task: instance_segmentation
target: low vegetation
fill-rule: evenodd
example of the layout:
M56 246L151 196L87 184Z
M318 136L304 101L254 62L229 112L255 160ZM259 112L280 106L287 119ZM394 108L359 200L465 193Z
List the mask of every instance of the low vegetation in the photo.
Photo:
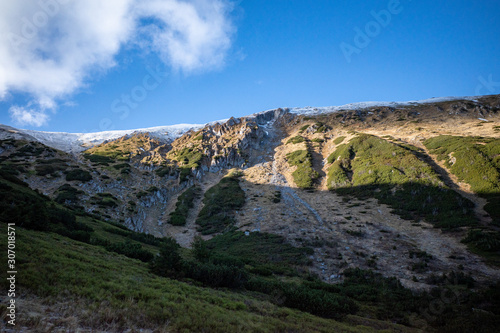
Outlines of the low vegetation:
M500 251L500 234L497 232L489 231L478 229L471 229L468 234L467 237L462 240L463 243L469 244L476 249L481 251L490 252L495 252Z
M299 130L299 133L302 133L307 130L310 126L310 124L305 124L307 125L303 125Z
M160 142L152 138L146 133L142 133L140 134L135 134L117 139L110 142L106 142L91 148L86 151L84 156L92 162L97 164L106 165L115 162L129 161L133 157L141 154L142 151L147 150L160 145Z
M93 179L91 175L88 171L77 168L66 173L66 180L68 181L72 181L87 182Z
M436 154L438 159L444 162L446 167L461 181L468 183L473 191L489 200L485 208L496 224L500 225L500 139L475 137L440 136L425 140L424 144L432 154Z
M340 136L333 140L333 142L335 145L339 145L340 144L344 141L346 137L344 136Z
M110 157L97 154L85 153L81 155L95 165L108 166L112 163L116 162L115 161L114 159Z
M50 159L40 160L38 164L35 165L35 171L36 175L41 176L45 176L58 177L60 174L60 172L65 172L68 167L67 161L57 158L52 158Z
M101 208L110 208L117 207L118 205L118 199L111 194L109 193L98 193L92 197L90 202L95 205L97 205Z
M314 126L317 128L315 132L316 133L322 133L327 131L331 128L329 126L321 122L317 122Z
M201 189L197 186L192 186L181 194L178 198L175 209L170 215L169 223L176 226L183 226L186 224L186 220L189 212L194 206L194 200L200 196Z
M199 168L204 157L203 153L196 148L185 147L179 151L173 152L173 159L178 161L180 170L180 181L182 182L186 180L191 173L191 170Z
M27 302L51 303L41 317L20 307L19 323L36 332L53 319L63 329L75 331L80 327L103 331L139 330L144 329L183 331L229 332L249 330L253 331L348 332L369 331L382 327L391 330L407 331L405 327L394 324L422 327L422 323L440 331L477 330L492 331L498 322L500 285L479 293L470 292L474 280L460 272L435 277L433 281L442 288L427 294L415 295L405 288L394 278L386 278L369 270L351 269L344 271L344 282L337 285L326 284L307 271L312 249L293 247L280 236L261 233L245 233L231 230L208 241L196 239L192 250L182 250L172 238L161 239L127 230L119 224L104 222L86 215L77 216L70 210L59 206L48 198L33 191L13 175L0 170L0 226L3 230L9 222L16 223L16 239L17 269L23 272L16 281L18 287L30 296ZM461 302L450 303L439 318L425 316L421 311L428 308L446 290L453 290ZM226 177L217 186L227 186L229 193L237 193L237 177ZM423 252L417 251L408 254L422 260L429 256ZM74 194L75 189L67 185L59 189ZM223 191L220 187L210 199L214 200ZM5 316L6 307L0 305L0 315ZM0 246L6 247L6 238L0 238ZM2 279L2 287L7 288L7 280ZM68 312L75 320L65 320ZM372 327L360 327L360 321Z
M77 189L68 184L65 184L58 188L56 192L57 194L54 200L58 203L67 205L72 206L76 205L79 201L80 199L80 195L84 194L85 192Z
M163 165L156 169L155 172L159 177L172 176L176 174L177 170L177 169L175 166L171 165Z
M7 223L13 223L18 226L25 228L39 231L54 232L81 241L89 241L92 229L77 221L75 215L66 209L59 206L49 199L49 198L31 190L25 183L12 176L0 174L0 221Z
M445 186L431 166L419 158L417 149L399 145L370 135L359 134L346 144L340 145L328 158L329 165L327 184L330 189L344 195L351 195L361 198L375 197L382 203L390 205L402 218L413 220L424 219L438 227L445 228L454 228L462 226L474 225L476 221L473 212L474 204Z
M305 139L301 136L297 136L290 138L287 142L287 144L296 144L300 143L305 142Z
M53 233L44 233L18 228L16 234L18 269L24 273L19 275L15 285L24 292L17 299L25 301L26 307L19 307L17 324L31 331L40 331L54 325L68 331L77 331L83 327L87 330L111 332L151 330L156 331L194 332L268 332L272 331L329 332L333 330L347 332L372 331L373 329L321 318L313 315L273 304L264 297L249 294L240 290L218 290L159 276L148 272L148 264L107 250L103 247L81 243ZM0 305L0 314L3 319L7 310L5 305ZM36 307L46 308L42 304L50 304L43 313L36 312ZM0 283L3 289L8 290L7 280L3 279ZM0 246L6 248L6 240L4 236L0 241ZM3 233L7 224L0 223ZM394 328L392 323L379 323ZM31 295L27 300L23 297L27 294ZM38 300L35 306L30 306Z
M286 155L289 165L296 166L296 170L292 174L295 183L299 188L308 189L313 188L315 180L319 177L319 173L313 169L312 164L312 156L308 148L307 150L301 150L295 151Z
M204 205L199 214L196 221L198 225L198 230L204 235L222 232L234 225L235 221L234 216L234 212L242 207L245 202L245 194L239 184L239 178L235 176L226 176L219 183L205 192L203 202Z

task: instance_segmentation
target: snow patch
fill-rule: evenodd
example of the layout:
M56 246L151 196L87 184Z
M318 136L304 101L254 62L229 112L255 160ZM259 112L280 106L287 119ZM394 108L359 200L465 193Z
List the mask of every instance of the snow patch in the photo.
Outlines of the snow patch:
M135 133L150 133L150 135L158 139L170 142L181 136L190 130L198 130L206 126L225 123L230 119L225 119L203 124L183 124L153 127L140 129L107 131L91 133L46 132L30 130L20 130L14 129L19 134L29 135L44 144L51 147L71 153L78 153L109 140L113 140L128 135ZM468 97L444 97L421 100L402 102L367 102L353 103L340 106L320 107L300 107L268 110L253 114L244 118L250 119L265 115L269 112L273 112L272 118L269 114L269 119L265 119L264 127L271 128L276 120L281 114L289 112L293 114L312 115L331 113L348 110L357 110L376 107L397 107L436 103L450 101L466 100L477 102L481 96L470 96Z
M330 113L349 110L357 110L376 107L397 107L417 105L424 104L428 104L451 101L466 100L476 102L480 96L472 96L460 97L452 96L450 97L443 97L401 102L391 102L377 101L353 103L340 106L320 107L300 107L290 108L290 113L296 114L311 115Z
M19 130L22 132L30 135L42 143L48 146L71 153L76 153L81 152L89 148L109 140L113 140L128 135L135 133L148 133L153 137L166 141L172 141L181 136L190 130L197 130L203 128L206 124L177 124L179 125L163 126L139 129L107 131L91 133L75 133L53 132L46 132L30 130Z

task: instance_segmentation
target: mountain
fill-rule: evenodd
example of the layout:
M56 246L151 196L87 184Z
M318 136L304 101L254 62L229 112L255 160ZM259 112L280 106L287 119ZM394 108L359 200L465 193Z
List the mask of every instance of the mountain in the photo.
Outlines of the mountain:
M251 323L252 331L322 331L387 329L393 331L467 331L475 327L488 331L500 320L498 301L500 270L500 95L435 98L422 101L400 102L364 102L335 107L282 108L202 125L176 125L144 129L83 134L36 132L0 125L0 175L2 195L0 222L17 221L23 250L21 267L34 277L19 280L28 292L22 301L42 309L44 297L52 297L55 291L43 282L38 288L31 262L37 257L48 276L62 288L73 283L69 275L54 271L68 257L74 273L90 269L109 279L101 283L83 273L80 283L97 283L95 289L70 288L64 298L57 300L53 320L37 319L39 324L73 328L118 331L125 326L153 330L159 327L175 331L239 331L243 322ZM114 304L107 320L104 312L90 319L83 310L97 306L97 294L109 288ZM178 305L168 303L164 297L178 299L182 306L193 307L193 313L210 318L206 323L172 318L182 313ZM148 326L126 311L121 310L126 303L153 322ZM177 291L161 296L150 291L155 284L167 284ZM208 312L202 309L220 292L224 301ZM73 305L71 316L60 309L65 302ZM126 289L111 285L113 278L129 285ZM107 268L99 262L112 257ZM33 328L34 318L22 322ZM142 288L134 279L148 282ZM45 250L38 254L33 243ZM123 272L111 273L126 264ZM212 312L223 311L220 318ZM149 303L153 311L145 312Z
M106 141L117 139L135 133L147 133L159 139L167 141L172 141L178 138L190 130L198 130L207 125L221 124L229 119L203 124L182 124L166 126L161 126L131 130L119 130L90 133L75 133L53 132L46 132L30 130L15 129L11 127L0 124L2 130L7 131L16 131L23 134L31 136L40 142L48 146L70 153L79 153L91 147L102 143ZM324 107L287 108L288 112L299 115L315 115L350 110L359 110L380 107L397 107L414 106L449 101L465 100L472 101L477 101L478 97L444 97L422 100L403 102L367 102L353 103L340 106ZM275 110L268 110L253 115L265 114Z

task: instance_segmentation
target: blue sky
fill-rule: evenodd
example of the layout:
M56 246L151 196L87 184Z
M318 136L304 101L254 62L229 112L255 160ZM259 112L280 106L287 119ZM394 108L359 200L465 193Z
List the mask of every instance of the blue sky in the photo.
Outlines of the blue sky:
M444 96L500 94L500 20L500 1L450 1L409 0L357 1L242 0L235 2L203 0L187 1L192 7L180 6L166 9L162 0L149 0L150 6L134 7L134 0L126 0L131 7L123 7L123 16L116 19L112 32L95 31L96 40L108 36L99 43L92 43L92 33L85 43L58 42L58 36L49 29L62 28L65 16L76 11L62 4L45 11L49 20L45 25L39 14L40 27L33 39L37 46L23 46L15 52L31 53L26 64L18 64L25 54L9 59L1 55L9 54L12 41L1 40L0 55L0 123L17 127L51 131L82 132L149 127L181 123L202 123L279 107L339 105L364 101L402 101ZM0 15L0 30L15 31L7 20L16 16L34 21L42 8L33 5L29 12L7 4ZM101 13L94 20L107 20L107 11L96 2L87 12ZM87 34L88 18L82 18L81 31L72 26L76 40ZM31 66L33 58L42 65L59 61L64 65L48 69ZM192 9L200 15L192 23ZM23 26L19 25L17 35L23 34ZM73 44L90 45L82 49Z

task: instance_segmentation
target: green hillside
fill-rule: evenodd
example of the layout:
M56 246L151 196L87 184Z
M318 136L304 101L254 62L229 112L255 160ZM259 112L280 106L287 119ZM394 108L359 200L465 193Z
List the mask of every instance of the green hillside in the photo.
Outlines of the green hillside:
M309 248L293 248L279 236L256 233L249 236L233 231L214 238L207 243L199 239L192 250L180 249L171 238L162 239L126 230L121 226L84 215L78 215L33 191L12 175L1 173L0 183L2 211L0 228L5 232L6 223L16 221L16 263L18 274L17 287L21 292L20 300L29 295L30 308L18 307L18 323L33 330L42 329L51 322L71 330L80 327L92 330L119 331L126 329L151 329L156 331L197 332L263 332L276 331L299 332L370 332L383 328L393 331L408 332L413 329L401 325L444 325L451 329L457 325L470 325L463 322L463 318L472 318L471 323L488 317L488 325L499 319L488 313L472 313L469 306L476 298L484 302L484 296L476 296L466 288L471 281L459 273L454 280L442 279L442 289L451 281L454 287L469 298L467 305L453 306L450 311L457 319L443 323L433 320L426 323L419 309L428 305L433 299L431 294L415 294L402 287L397 280L384 278L380 274L353 268L345 272L346 279L341 285L331 285L321 282L307 271ZM49 315L34 310L50 305ZM6 248L6 237L0 239L0 246ZM489 301L493 310L496 305L497 299ZM4 304L1 308L3 319L7 310ZM7 288L6 279L2 277L2 286ZM33 208L25 210L27 201ZM35 210L38 216L30 215Z

